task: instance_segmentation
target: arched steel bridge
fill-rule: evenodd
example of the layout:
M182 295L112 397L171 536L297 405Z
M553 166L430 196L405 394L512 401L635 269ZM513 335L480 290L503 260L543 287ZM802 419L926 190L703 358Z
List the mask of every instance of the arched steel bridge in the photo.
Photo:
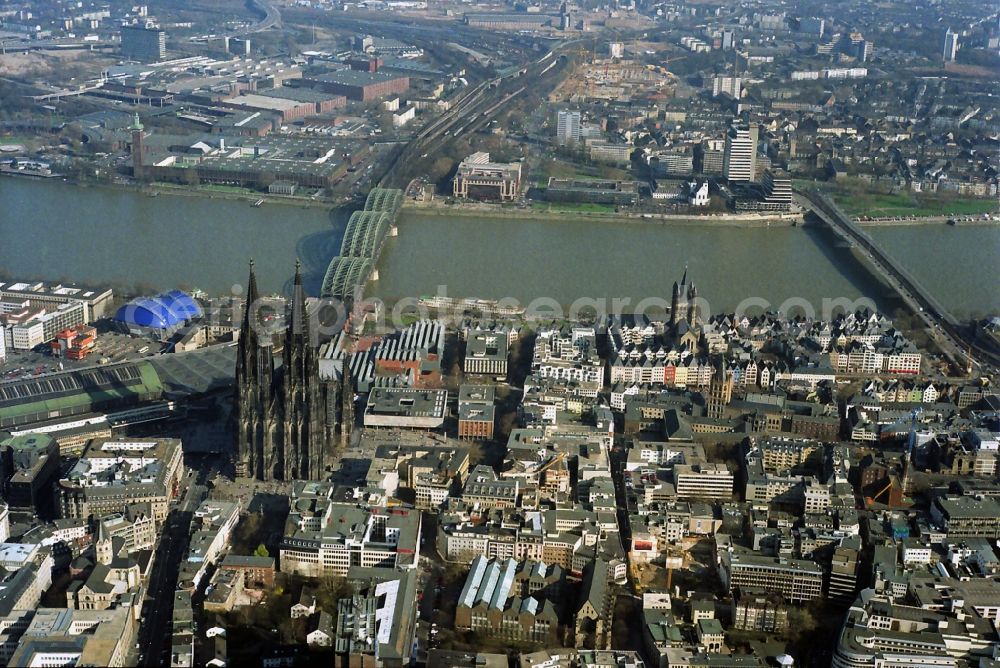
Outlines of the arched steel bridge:
M384 238L393 222L393 218L389 213L381 211L355 211L350 218L342 244L340 255L344 257L375 257Z
M391 189L376 187L371 190L366 200L364 211L382 211L397 212L402 203L403 191L399 189Z
M350 217L338 256L334 257L329 265L323 281L321 296L343 299L354 297L356 289L366 284L377 264L385 239L396 220L403 198L403 192L397 189L375 188L370 191L363 210L355 211Z

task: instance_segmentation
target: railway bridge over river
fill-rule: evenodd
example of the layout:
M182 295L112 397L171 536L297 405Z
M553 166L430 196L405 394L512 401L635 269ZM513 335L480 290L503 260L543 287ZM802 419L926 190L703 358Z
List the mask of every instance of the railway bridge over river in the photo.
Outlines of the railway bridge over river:
M370 191L363 210L355 211L351 216L347 225L339 254L330 262L323 280L321 296L344 300L354 298L357 288L362 288L371 279L377 279L377 263L387 237L395 234L395 227L404 192L397 189L375 188Z

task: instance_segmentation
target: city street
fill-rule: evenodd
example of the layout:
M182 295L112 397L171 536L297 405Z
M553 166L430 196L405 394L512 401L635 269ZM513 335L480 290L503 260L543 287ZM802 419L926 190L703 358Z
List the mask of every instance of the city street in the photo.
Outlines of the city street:
M205 497L207 489L187 478L188 486L179 503L172 509L162 530L155 563L147 592L139 635L140 657L139 666L161 666L170 664L172 607L180 563L185 557L188 548L189 528L194 511Z

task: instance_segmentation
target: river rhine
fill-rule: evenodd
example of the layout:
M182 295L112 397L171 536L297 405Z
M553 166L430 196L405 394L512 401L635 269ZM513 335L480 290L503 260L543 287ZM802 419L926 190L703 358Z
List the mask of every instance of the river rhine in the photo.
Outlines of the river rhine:
M156 197L118 188L73 186L57 180L43 181L5 176L0 179L0 266L10 277L104 283L129 287L139 284L157 289L198 288L213 294L227 294L234 284L246 285L248 259L254 258L260 289L265 292L282 292L291 284L296 254L302 259L310 289L317 293L329 259L338 253L346 221L342 215L325 208L275 204L255 208L246 200L163 194Z
M429 216L405 211L399 223L399 236L388 239L371 293L387 298L436 294L441 284L452 297L514 298L524 303L541 296L566 304L577 298L624 298L669 297L670 285L689 265L689 273L713 311L732 310L744 297L757 297L776 306L789 298L801 298L819 307L822 299L873 296L881 305L884 292L843 249L834 249L823 231L800 228L701 227L692 225L620 224L583 220L544 221ZM0 178L0 270L9 276L146 286L150 288L196 287L218 295L245 281L247 259L255 259L262 291L287 291L296 255L303 259L308 290L316 294L328 261L338 251L347 218L341 211L273 203L255 209L247 201L162 194L156 197L119 189L89 188L17 178ZM951 227L935 225L871 228L871 232L959 317L1000 311L1000 226Z
M481 218L439 217L411 214L401 220L398 237L389 239L382 254L380 277L373 292L387 299L409 295L434 295L441 284L452 297L514 298L523 304L542 295L565 305L580 296L608 300L618 297L636 301L653 296L669 297L671 283L681 277L685 267L714 312L731 311L746 297L758 297L776 307L790 299L805 299L819 312L823 299L871 297L882 307L886 292L844 248L834 248L830 232L800 227L752 228L720 226L709 229L698 225L622 224L584 220L532 221ZM1000 311L1000 226L951 227L943 224L869 228L873 236L882 242L959 317Z

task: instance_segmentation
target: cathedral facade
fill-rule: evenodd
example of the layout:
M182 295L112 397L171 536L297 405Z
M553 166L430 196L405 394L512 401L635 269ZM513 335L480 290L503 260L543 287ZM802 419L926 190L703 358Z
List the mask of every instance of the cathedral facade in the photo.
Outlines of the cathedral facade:
M674 282L672 287L670 316L667 334L667 340L676 347L689 350L696 353L702 348L702 315L699 305L698 293L693 281L689 283L686 267L680 283Z
M316 344L311 340L300 267L297 262L292 297L284 332L276 334L267 329L259 314L259 295L252 261L245 308L241 325L236 365L235 414L236 429L235 462L238 475L264 480L322 479L332 461L328 461L341 406L341 381L325 382L320 380ZM276 365L276 344L280 345L280 366Z

